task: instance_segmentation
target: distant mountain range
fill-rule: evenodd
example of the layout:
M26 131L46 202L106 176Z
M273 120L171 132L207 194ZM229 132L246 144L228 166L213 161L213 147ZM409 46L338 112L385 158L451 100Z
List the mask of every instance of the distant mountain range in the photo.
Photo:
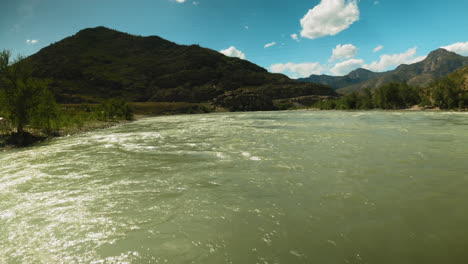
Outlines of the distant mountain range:
M411 85L415 86L424 87L428 86L434 80L453 72L462 67L468 65L468 58L443 49L437 49L429 54L423 61L409 65L403 64L399 66L394 70L385 72L377 73L361 68L353 71L347 75L343 76L313 75L307 78L298 79L301 81L325 84L330 86L340 93L349 93L353 91L358 91L367 87L373 89L392 82L406 82Z
M337 89L360 83L367 80L378 77L384 74L384 73L373 72L362 68L360 68L355 70L344 76L333 76L322 74L324 75L312 75L306 78L302 78L296 79L299 81L315 83L319 83L331 86L332 88Z
M282 74L273 74L262 68L245 60L228 57L216 51L194 45L187 46L174 43L155 36L146 37L136 36L102 27L84 29L72 36L44 48L37 53L27 58L33 69L33 73L36 77L49 79L59 102L68 103L93 102L108 98L122 98L128 101L202 102L211 101L218 98L217 102L222 105L227 99L230 105L241 104L240 110L267 110L271 107L271 101L275 99L313 95L337 95L334 91L326 85L306 83L295 81Z

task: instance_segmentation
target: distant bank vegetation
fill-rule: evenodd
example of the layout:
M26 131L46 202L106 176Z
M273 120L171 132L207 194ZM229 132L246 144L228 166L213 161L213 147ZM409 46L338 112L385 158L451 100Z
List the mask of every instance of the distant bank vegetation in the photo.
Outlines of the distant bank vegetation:
M345 96L337 98L322 100L316 103L315 107L325 110L329 109L346 110L360 109L364 110L369 109L404 109L417 105L423 108L438 108L444 110L464 110L468 108L468 92L465 88L463 82L451 77L444 77L436 81L426 88L419 88L411 86L405 83L390 83L373 90L366 88L359 92L354 92Z

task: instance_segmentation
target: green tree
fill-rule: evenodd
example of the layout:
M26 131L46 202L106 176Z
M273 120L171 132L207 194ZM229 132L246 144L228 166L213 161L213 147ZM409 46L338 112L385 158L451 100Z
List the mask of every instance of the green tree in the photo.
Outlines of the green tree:
M434 104L434 106L438 107L442 109L453 109L460 106L460 101L463 101L463 96L463 92L455 82L447 77L445 77L438 80L430 86L431 94L431 98Z
M405 106L405 105L400 95L400 84L398 83L390 83L376 89L376 90L374 94L374 102L376 107L383 109L397 109Z
M399 96L400 100L399 101L400 107L410 107L420 102L420 98L418 92L415 87L410 86L405 82L399 84Z
M17 132L16 134L17 144L24 145L25 127L31 124L35 120L40 120L46 118L50 121L51 116L44 117L37 113L38 108L43 108L48 105L54 105L55 101L48 89L48 85L46 81L37 79L32 77L32 72L27 62L21 56L15 60L11 61L11 52L7 50L0 51L0 97L2 109L5 116L16 128ZM45 124L42 121L37 124Z
M49 89L46 81L36 80L39 85L38 89L42 89L38 93L35 104L36 106L34 110L31 115L31 122L34 126L43 130L46 134L50 135L54 131L59 129L61 125L60 123L61 113L59 106L55 101L55 97Z
M133 118L133 111L129 104L124 100L122 99L110 99L103 102L98 108L99 113L100 111L100 119L104 121L111 120L132 120Z
M366 87L366 89L365 87L360 95L358 103L358 109L370 109L374 108L372 91L371 90L370 88Z

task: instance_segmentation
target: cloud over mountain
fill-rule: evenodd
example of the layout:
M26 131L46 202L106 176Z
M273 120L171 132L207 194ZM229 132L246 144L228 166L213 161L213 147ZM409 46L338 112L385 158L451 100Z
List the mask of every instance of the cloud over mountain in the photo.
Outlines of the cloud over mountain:
M353 70L354 70L363 66L364 65L364 61L361 59L352 59L338 63L333 67L330 70L330 72L334 75L339 76L347 74Z
M381 55L378 61L374 61L369 64L364 65L363 68L373 71L382 71L386 70L391 67L395 67L401 64L409 64L418 62L424 60L427 56L414 57L416 53L417 48L415 47L399 54L392 54L388 55L388 54Z
M288 74L294 77L304 77L308 76L312 74L319 74L323 72L325 70L323 66L318 63L288 63L284 64L278 63L279 64L274 64L270 66L270 71L274 73L290 73Z
M245 54L241 51L237 49L233 46L230 47L224 50L222 50L219 52L227 56L232 57L236 57L242 59L246 59L246 58Z
M442 48L459 54L464 56L468 56L468 42L459 42L450 45L441 47Z

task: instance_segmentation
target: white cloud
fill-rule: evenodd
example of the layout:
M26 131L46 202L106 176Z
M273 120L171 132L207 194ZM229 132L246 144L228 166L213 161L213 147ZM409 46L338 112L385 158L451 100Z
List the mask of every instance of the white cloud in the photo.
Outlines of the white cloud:
M456 53L464 56L468 56L468 42L459 42L450 45L441 47L442 48Z
M237 49L233 46L230 47L224 50L222 50L219 52L227 56L232 57L236 57L242 59L246 59L246 58L245 54L241 51Z
M379 45L373 49L373 51L374 53L379 51L383 49L385 47L381 45Z
M175 1L179 3L183 3L187 0L177 0Z
M294 34L291 34L290 37L294 40L299 41L298 36L295 32Z
M336 60L340 60L349 59L355 56L357 52L357 48L354 45L350 44L347 44L343 45L337 45L332 51L332 55L328 62L331 62Z
M294 78L303 77L307 77L313 74L319 74L323 73L326 69L321 65L318 63L288 63L284 64L274 64L270 66L270 71L274 73L283 73L288 75Z
M427 58L427 55L422 55L424 56L419 56L409 60L404 63L406 64L411 64L416 63L422 61Z
M283 73L293 78L307 77L313 74L326 74L338 76L343 76L358 68L364 68L373 71L379 72L384 71L402 64L411 64L419 62L427 58L427 55L415 57L417 48L415 47L399 54L386 54L380 56L379 60L366 64L364 60L353 58L333 64L323 65L317 62L274 64L270 66L270 71L276 73Z
M31 40L27 39L29 40L26 40L26 43L29 44L37 44L38 42L38 40L33 40L35 39Z
M345 75L354 70L363 66L365 62L361 59L352 59L338 63L333 67L329 71L334 75L341 76Z
M359 10L357 0L321 0L321 2L307 13L300 21L302 27L301 36L306 38L313 39L329 35L333 36L346 29L352 24L358 20L359 20Z
M373 71L382 71L386 70L391 67L395 67L401 64L410 64L418 62L424 59L427 56L414 57L416 53L417 48L416 47L409 49L404 53L388 55L386 54L380 56L379 61L373 61L372 63L364 65L363 68Z
M268 48L273 46L277 44L276 42L270 42L272 43L268 43L264 45L264 48Z

